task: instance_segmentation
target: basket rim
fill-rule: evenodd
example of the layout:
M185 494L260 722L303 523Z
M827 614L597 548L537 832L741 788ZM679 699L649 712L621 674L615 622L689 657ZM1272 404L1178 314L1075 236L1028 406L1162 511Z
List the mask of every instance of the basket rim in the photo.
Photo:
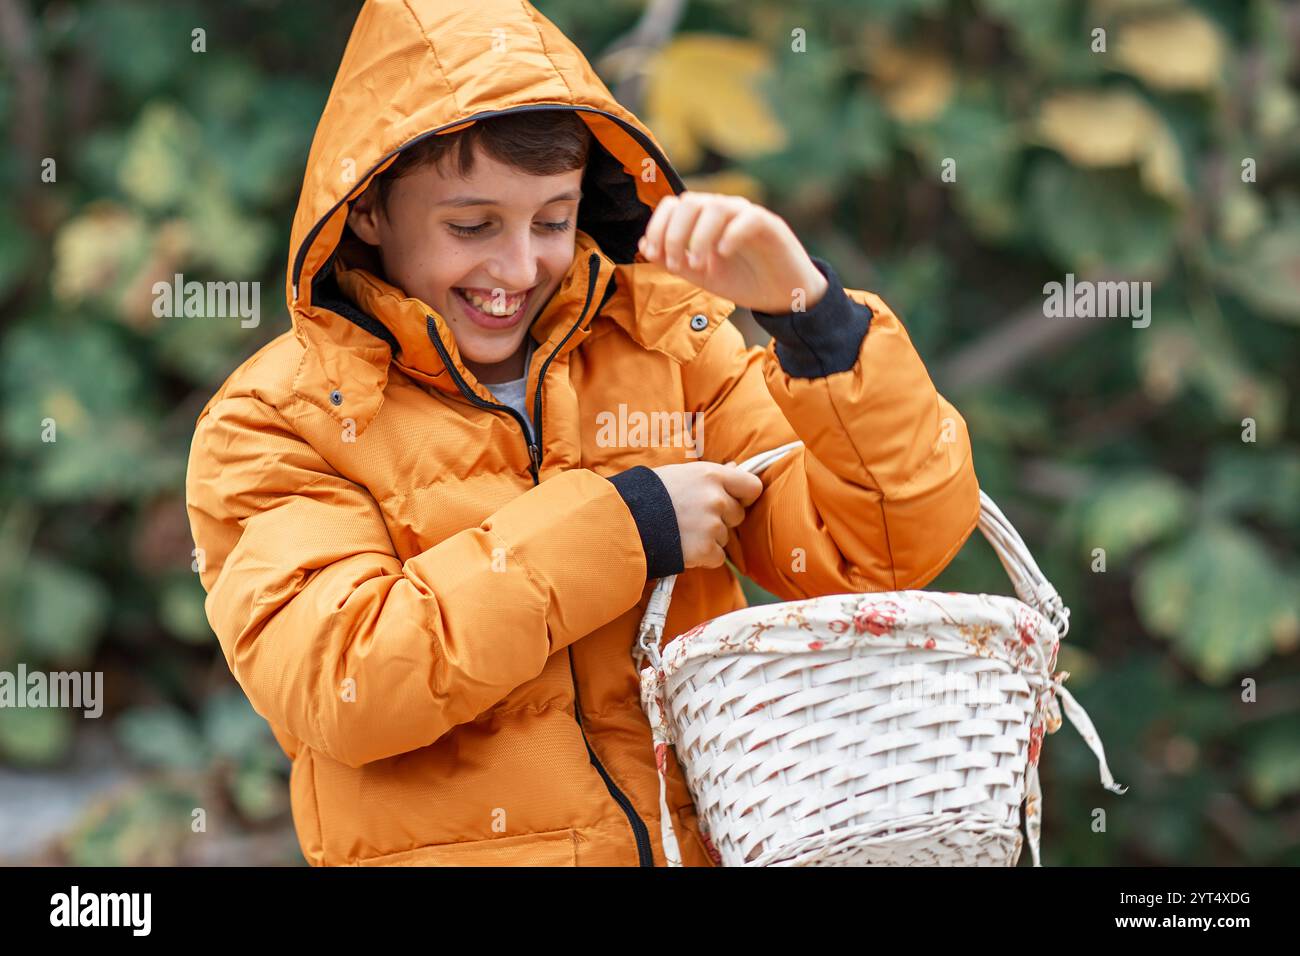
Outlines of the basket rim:
M1040 612L1014 596L995 594L910 589L903 591L834 594L742 608L699 623L666 643L662 651L662 674L665 679L690 662L704 658L753 653L814 653L865 644L885 649L929 649L998 658L1015 667L1041 673L1050 679L1061 641L1057 628ZM842 629L833 625L848 622Z

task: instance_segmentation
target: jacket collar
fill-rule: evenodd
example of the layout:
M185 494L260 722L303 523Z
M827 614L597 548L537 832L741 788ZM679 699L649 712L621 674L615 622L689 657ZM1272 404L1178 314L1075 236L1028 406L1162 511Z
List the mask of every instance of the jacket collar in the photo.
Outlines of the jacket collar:
M421 300L405 295L402 291L366 269L338 266L337 281L343 294L390 333L396 345L391 358L392 364L409 376L450 394L463 391L455 379L460 378L469 391L486 401L497 401L465 365L446 319ZM586 338L615 274L615 264L602 252L592 238L580 230L576 234L574 258L560 285L531 326L529 333L536 343L534 362L544 361L551 354L558 356L568 353Z
M457 376L470 394L495 404L499 402L464 365L450 328L436 312L362 267L347 267L336 261L333 272L338 284L334 296L318 295L309 307L311 324L318 334L308 339L293 386L296 395L361 433L381 408L390 368L394 365L408 376L449 394L463 393ZM613 263L587 234L578 230L574 258L561 284L529 330L536 344L528 375L528 394L532 394L549 356L567 356L595 332L597 317L607 327L616 327L645 349L660 352L684 363L693 359L716 328L735 309L735 303L695 287L653 263ZM702 315L708 321L701 327L696 318Z

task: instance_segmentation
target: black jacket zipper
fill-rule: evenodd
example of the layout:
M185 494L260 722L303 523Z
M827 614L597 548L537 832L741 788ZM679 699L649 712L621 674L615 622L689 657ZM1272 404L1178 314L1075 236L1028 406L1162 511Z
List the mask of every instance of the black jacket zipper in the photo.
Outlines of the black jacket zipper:
M538 431L538 442L531 441L528 425L521 414L513 408L507 405L486 401L473 392L453 364L437 332L435 320L432 316L426 316L426 331L458 389L464 397L477 407L508 413L518 424L528 450L530 463L529 468L535 486L539 483L539 472L541 460L540 437L540 427Z
M534 408L535 441L530 440L528 426L521 414L509 406L487 401L474 394L453 364L437 332L436 324L432 316L427 316L427 333L461 393L473 404L479 407L507 412L518 422L529 451L531 472L535 486L539 484L542 432L542 394L545 375L552 360L572 335L581 327L589 309L599 273L599 256L593 252L589 259L589 281L585 302L579 318L545 360L539 372ZM566 648L573 683L575 718L592 764L604 782L610 794L627 816L637 844L639 866L655 866L647 827L626 796L617 786L599 760L589 742L582 723L578 683L571 646ZM613 289L607 288L606 299Z
M566 648L574 687L575 717L588 752L590 761L604 781L610 794L623 810L631 825L636 841L638 853L638 867L653 867L654 863L649 834L645 824L630 802L613 781L597 757L587 738L583 727L579 699L577 678L571 646Z

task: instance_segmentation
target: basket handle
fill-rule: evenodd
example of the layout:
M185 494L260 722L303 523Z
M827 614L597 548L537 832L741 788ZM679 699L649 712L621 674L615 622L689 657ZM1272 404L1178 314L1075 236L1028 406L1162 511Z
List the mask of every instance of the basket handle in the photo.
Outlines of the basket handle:
M1057 630L1062 639L1068 633L1070 613L1057 591L1044 576L1021 537L990 497L981 488L979 528L996 552L1020 600L1041 613ZM672 575L659 579L647 604L633 649L633 656L639 672L647 657L657 670L661 664L659 649L676 578ZM804 443L797 440L751 457L737 466L756 475Z

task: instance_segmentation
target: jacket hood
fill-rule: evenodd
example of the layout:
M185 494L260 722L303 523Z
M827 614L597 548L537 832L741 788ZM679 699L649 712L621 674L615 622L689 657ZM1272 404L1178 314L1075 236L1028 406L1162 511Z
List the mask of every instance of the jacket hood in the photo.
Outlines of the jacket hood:
M358 16L313 140L291 234L286 292L295 334L321 366L317 371L331 382L341 382L350 371L339 349L373 353L376 339L346 328L337 311L333 267L351 202L406 148L428 136L457 131L477 120L523 110L574 109L595 135L577 225L613 263L631 263L636 256L636 243L659 200L685 189L648 127L616 101L580 50L526 0L476 0L470 5L441 0L368 0Z

